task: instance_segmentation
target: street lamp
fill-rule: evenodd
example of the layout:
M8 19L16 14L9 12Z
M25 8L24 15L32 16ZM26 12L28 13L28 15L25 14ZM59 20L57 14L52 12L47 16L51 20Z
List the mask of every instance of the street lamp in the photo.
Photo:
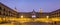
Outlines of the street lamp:
M21 15L21 18L23 18L23 15Z
M47 20L49 17L50 16L46 16Z

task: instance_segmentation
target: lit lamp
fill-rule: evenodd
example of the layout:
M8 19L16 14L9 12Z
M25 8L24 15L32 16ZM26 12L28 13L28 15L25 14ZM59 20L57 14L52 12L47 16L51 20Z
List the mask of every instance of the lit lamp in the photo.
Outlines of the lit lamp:
M49 17L50 16L46 16L48 20Z
M21 15L21 18L23 18L23 15Z
M47 21L47 25L49 21L49 16L46 16L47 20L46 23Z
M32 15L32 18L36 18L36 16L34 15Z

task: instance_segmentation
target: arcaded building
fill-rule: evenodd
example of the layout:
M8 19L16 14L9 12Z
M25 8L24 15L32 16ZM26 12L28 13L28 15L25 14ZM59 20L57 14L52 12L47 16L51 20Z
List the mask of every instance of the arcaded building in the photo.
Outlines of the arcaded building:
M60 9L57 9L57 10L50 12L50 17L60 17Z
M26 18L43 18L47 17L47 16L51 18L54 17L60 17L60 9L50 12L42 12L42 9L40 9L40 12L35 12L37 11L33 10L30 12L18 12L12 9L5 5L1 3L0 4L0 17L15 17Z
M21 17L22 15L24 19L25 17L28 18L43 18L50 15L48 14L50 13L45 12L41 13L40 12L36 12L34 9L32 12L20 12L19 16Z
M0 2L0 17L17 17L18 12L17 12L14 10L5 5Z
M39 12L35 12L35 10L34 10L31 12L20 12L19 17L23 16L24 19L25 17L28 18L47 18L48 15L49 18L60 17L60 9L57 9L57 10L50 12L41 12L43 13Z

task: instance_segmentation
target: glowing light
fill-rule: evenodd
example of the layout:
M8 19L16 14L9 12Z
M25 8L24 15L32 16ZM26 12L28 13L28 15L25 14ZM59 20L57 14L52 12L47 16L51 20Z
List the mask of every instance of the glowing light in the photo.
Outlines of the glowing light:
M23 18L23 15L21 15L21 18Z
M32 14L32 18L35 18L37 16L33 15Z
M48 20L49 17L50 16L46 16Z

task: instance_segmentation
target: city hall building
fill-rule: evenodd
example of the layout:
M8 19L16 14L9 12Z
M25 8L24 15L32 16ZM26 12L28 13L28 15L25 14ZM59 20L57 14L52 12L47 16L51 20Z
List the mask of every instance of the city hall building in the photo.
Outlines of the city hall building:
M40 18L51 17L49 18L56 17L60 17L60 9L54 10L56 11L48 12L42 12L42 9L40 9L40 12L35 12L37 11L33 10L30 12L18 12L12 9L5 5L0 2L0 17L15 17L26 18Z
M49 13L45 12L39 13L41 12L35 12L34 10L31 12L20 12L19 16L21 17L22 15L24 19L25 17L28 18L40 18L44 17L49 16Z

